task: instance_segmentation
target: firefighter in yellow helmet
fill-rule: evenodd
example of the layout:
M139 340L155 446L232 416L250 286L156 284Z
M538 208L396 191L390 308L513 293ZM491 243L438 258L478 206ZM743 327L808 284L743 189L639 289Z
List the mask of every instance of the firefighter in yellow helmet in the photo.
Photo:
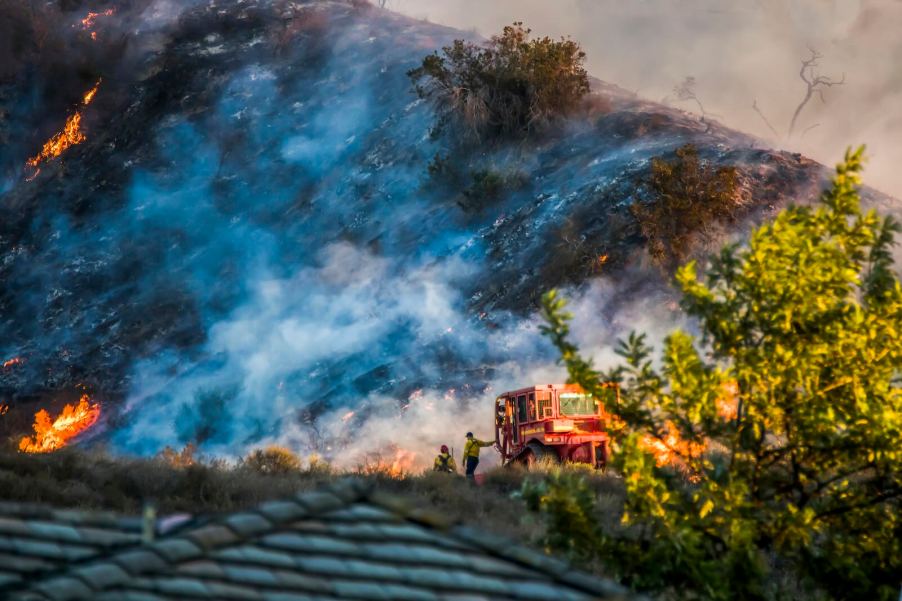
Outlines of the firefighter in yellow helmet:
M456 463L453 457L449 453L448 445L442 445L440 449L440 454L435 459L433 471L448 473L457 473Z
M475 471L479 461L480 448L492 446L493 442L485 442L475 438L471 432L466 433L466 441L464 447L463 454L466 470L466 477L471 480L475 480Z

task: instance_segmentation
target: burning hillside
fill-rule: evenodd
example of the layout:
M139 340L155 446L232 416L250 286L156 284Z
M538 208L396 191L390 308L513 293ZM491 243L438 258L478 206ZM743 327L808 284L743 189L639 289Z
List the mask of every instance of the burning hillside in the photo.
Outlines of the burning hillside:
M613 335L652 315L673 316L665 276L646 263L643 234L629 207L647 198L643 182L652 161L693 142L705 162L737 169L739 184L733 228L816 191L823 168L800 156L768 150L752 138L595 81L593 101L569 122L522 143L461 146L447 136L430 134L435 114L414 93L407 74L425 55L465 34L355 2L228 2L182 7L161 0L79 7L79 13L15 13L24 31L47 31L42 46L33 41L9 52L0 99L0 279L0 355L28 357L27 363L0 371L0 393L14 405L74 390L83 381L103 399L113 445L143 454L195 442L204 450L230 454L271 439L332 455L359 454L395 443L426 459L436 444L491 425L490 404L465 414L468 403L548 371L555 354L535 329L534 307L541 292L555 285L583 286L586 325ZM100 409L86 400L72 410L93 424ZM415 461L407 455L393 459L402 470Z

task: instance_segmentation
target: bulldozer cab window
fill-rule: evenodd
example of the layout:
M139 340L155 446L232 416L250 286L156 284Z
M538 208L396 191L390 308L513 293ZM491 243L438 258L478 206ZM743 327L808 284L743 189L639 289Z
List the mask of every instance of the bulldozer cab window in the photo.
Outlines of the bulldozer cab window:
M527 399L526 395L521 395L517 397L517 415L518 423L524 423L528 421L527 404Z
M597 401L589 395L582 393L562 393L559 395L560 405L560 411L562 415L574 416L575 415L597 415L599 412L599 405Z
M553 410L552 397L546 393L543 396L540 392L540 397L538 401L538 415L539 419L548 418L553 418Z

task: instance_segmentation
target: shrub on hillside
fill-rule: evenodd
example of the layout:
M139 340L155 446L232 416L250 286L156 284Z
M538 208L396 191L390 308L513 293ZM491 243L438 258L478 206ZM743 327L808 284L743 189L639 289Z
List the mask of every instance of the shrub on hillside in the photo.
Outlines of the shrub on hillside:
M302 465L299 457L291 451L283 447L273 445L262 449L256 449L241 460L241 466L265 474L283 474L300 471Z
M716 167L700 159L697 148L691 144L686 144L677 150L672 161L660 156L652 159L650 172L645 183L653 197L648 202L632 204L631 211L638 223L641 234L645 238L649 254L659 265L670 271L686 259L693 240L699 237L706 239L713 224L734 218L738 187L738 170L734 167Z
M552 291L543 300L547 332L560 351L572 379L594 395L604 394L599 382L613 377L623 385L618 412L625 427L614 433L620 450L613 455L626 487L625 530L602 530L595 551L623 580L643 590L675 589L705 599L747 599L779 596L772 573L773 560L795 572L799 583L813 593L844 599L896 599L902 567L902 335L902 289L890 252L898 225L891 218L860 210L859 190L862 150L847 153L819 207L790 207L753 232L747 247L726 246L699 281L694 261L679 270L677 278L686 312L699 321L702 345L680 330L667 337L659 369L652 361L643 336L632 336L617 349L627 363L602 377L569 340L569 320L562 301ZM667 447L688 478L648 454L649 442Z
M589 90L588 76L583 66L585 55L578 43L567 39L557 41L550 38L530 39L530 31L518 22L504 28L501 35L494 36L483 46L460 40L423 59L421 66L408 72L420 97L434 102L438 111L437 131L452 122L478 137L493 137L524 133L576 109Z

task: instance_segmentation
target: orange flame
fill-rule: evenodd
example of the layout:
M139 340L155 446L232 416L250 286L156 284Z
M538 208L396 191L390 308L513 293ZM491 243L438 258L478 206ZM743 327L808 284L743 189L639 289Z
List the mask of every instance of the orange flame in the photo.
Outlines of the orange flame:
M37 168L39 164L58 156L71 146L82 143L86 138L80 127L81 113L77 111L68 118L62 131L56 134L45 143L40 153L29 159L26 163L29 167ZM88 106L94 98L101 83L99 79L94 87L83 96L82 107Z
M640 444L642 448L653 455L658 467L668 465L676 467L682 464L681 457L696 457L705 452L708 443L699 443L682 440L673 422L665 422L666 434L662 439L648 434L643 437ZM716 399L716 409L719 417L726 421L734 419L738 416L738 384L734 381L728 381L723 386L723 394Z
M109 9L99 13L92 12L88 12L85 18L81 20L82 25L82 29L87 30L93 27L95 22L98 17L107 16L112 16L114 13L114 9ZM92 37L93 37L96 32L92 32Z
M681 457L696 457L705 451L707 444L682 440L675 425L669 421L665 423L666 432L663 438L647 435L643 436L640 444L643 448L654 456L657 466L662 467L666 465L675 465L680 462Z
M20 365L24 363L24 360L20 357L14 357L7 360L2 363L2 369L8 369L14 366Z
M408 473L412 470L416 456L416 453L404 449L398 448L395 453L395 456L393 460L386 471L391 476L396 478L404 475Z
M392 458L386 458L380 453L371 453L366 456L363 465L358 467L360 472L369 475L384 475L393 478L400 478L412 472L416 464L417 453L392 445L394 448Z
M34 427L35 435L31 437L26 436L21 439L19 446L20 452L33 453L48 453L63 447L72 439L93 426L98 420L100 416L100 404L90 402L90 398L85 394L80 399L77 405L67 404L57 418L52 422L49 414L46 410L42 409L36 413Z

